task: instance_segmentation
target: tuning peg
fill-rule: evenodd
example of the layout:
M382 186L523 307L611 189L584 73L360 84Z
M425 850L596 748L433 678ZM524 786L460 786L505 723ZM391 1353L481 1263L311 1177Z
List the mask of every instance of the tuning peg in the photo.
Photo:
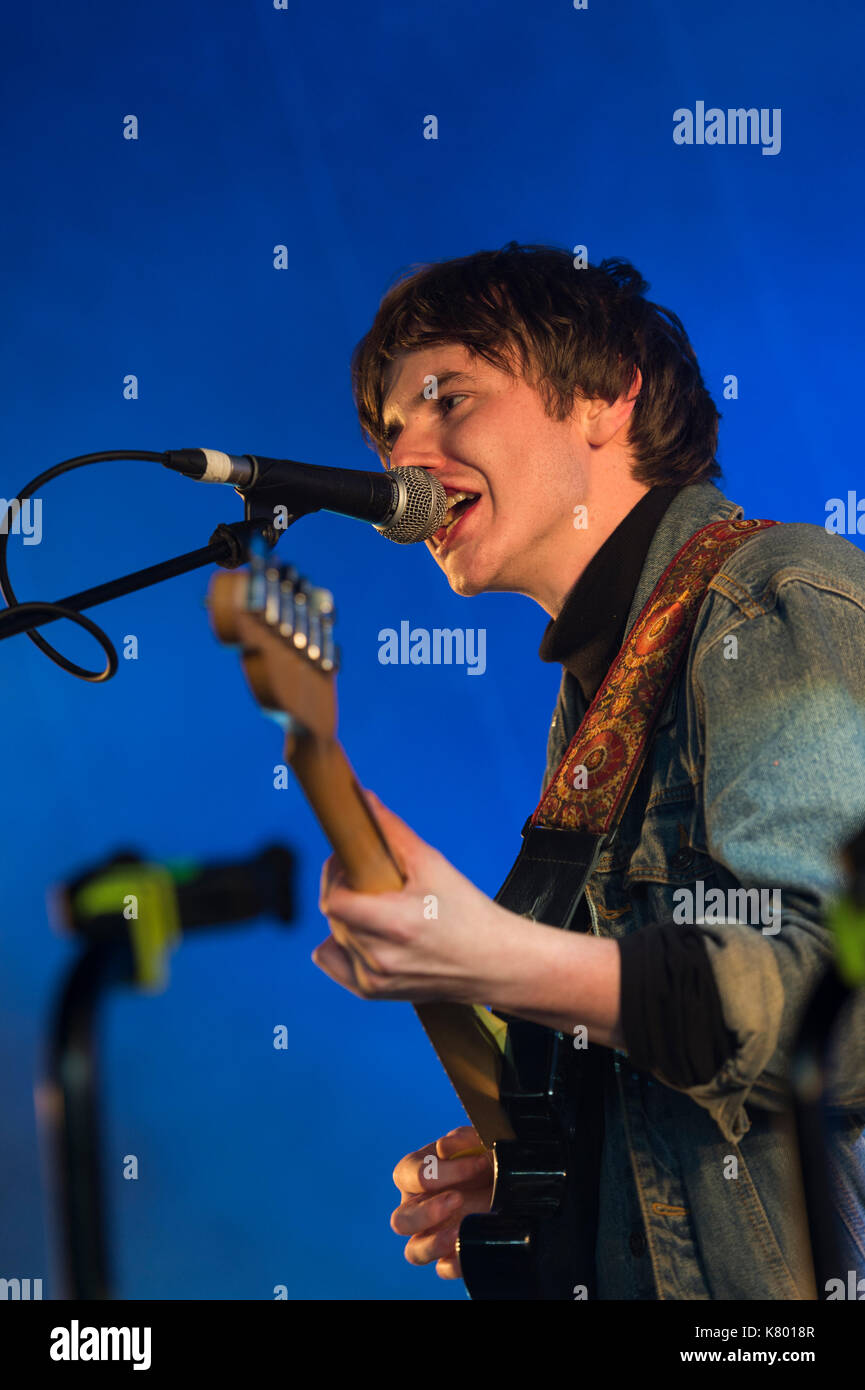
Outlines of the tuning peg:
M294 631L291 639L298 649L304 650L308 647L309 631L309 599L310 587L305 579L300 579L295 586L294 597Z
M281 568L272 563L265 568L265 606L263 616L266 623L271 626L277 626L280 621L281 595Z
M246 605L249 612L262 613L266 610L267 593L268 548L262 537L257 534L249 542L249 563Z
M289 639L293 637L295 626L295 588L298 578L298 572L291 566L284 566L279 587L280 598L279 607L279 631L282 636Z
M309 599L309 641L308 652L311 659L315 660L322 670L329 671L335 669L335 651L333 641L334 607L333 595L328 590L321 588L311 588Z
M308 635L307 654L310 660L316 663L320 662L321 652L321 612L319 595L323 592L315 588L310 588L308 598Z
M334 644L331 625L322 632L322 653L320 664L322 670L328 672L334 672L338 669L339 661L339 648Z

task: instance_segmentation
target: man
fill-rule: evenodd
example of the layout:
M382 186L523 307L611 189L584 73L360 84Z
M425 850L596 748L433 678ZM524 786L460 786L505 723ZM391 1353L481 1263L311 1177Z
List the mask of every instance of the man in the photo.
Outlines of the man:
M402 892L368 896L349 891L332 859L323 872L321 908L348 927L364 959L328 938L313 958L334 980L364 998L479 1003L571 1036L579 1024L603 1054L603 1146L597 1192L596 1296L602 1298L808 1298L816 1295L787 1109L788 1061L802 1007L832 952L821 913L843 884L836 853L865 821L865 710L859 674L865 642L865 556L846 540L811 524L768 527L733 552L710 583L679 675L667 696L636 793L590 878L572 930L566 932L513 914L494 903L374 798L375 812L408 877ZM387 466L423 466L444 485L453 503L445 524L426 545L456 593L468 596L498 589L528 595L551 616L539 655L563 665L563 680L549 739L546 781L552 777L619 649L664 570L691 535L712 521L744 515L714 484L718 416L679 318L643 298L647 285L627 261L577 269L564 250L509 246L423 268L390 290L352 360L354 389L362 427ZM413 1264L435 1263L441 1277L460 1277L455 1240L463 1216L489 1208L491 1175L486 1157L453 1158L477 1139L463 1127L402 1159L393 1175L403 1198L391 1221ZM848 1031L832 1095L839 1115L834 1177L845 1222L843 1259L865 1274L865 1084L862 1055ZM708 889L758 888L779 911L747 921L702 908ZM422 911L429 892L438 895L437 921Z

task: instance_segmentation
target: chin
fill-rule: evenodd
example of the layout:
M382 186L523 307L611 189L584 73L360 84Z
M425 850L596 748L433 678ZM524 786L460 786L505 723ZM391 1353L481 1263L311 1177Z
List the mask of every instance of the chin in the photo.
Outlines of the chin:
M451 573L445 564L443 569L449 585L454 593L464 597L472 597L488 591L497 587L495 572L486 572L475 566L464 568L455 567Z
M461 557L458 552L451 557L447 553L437 562L442 570L452 591L460 596L469 597L503 587L498 582L500 564L496 557L488 555L484 559L475 551Z
M483 584L476 581L465 576L459 576L452 578L447 575L449 584L453 592L460 596L466 597L470 597L484 592L485 588Z

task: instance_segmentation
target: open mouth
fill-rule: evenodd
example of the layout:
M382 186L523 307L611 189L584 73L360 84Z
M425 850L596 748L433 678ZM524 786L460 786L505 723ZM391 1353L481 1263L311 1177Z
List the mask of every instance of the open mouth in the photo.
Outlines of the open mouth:
M460 491L448 492L448 509L444 522L432 536L437 550L450 538L458 524L479 500L479 495Z

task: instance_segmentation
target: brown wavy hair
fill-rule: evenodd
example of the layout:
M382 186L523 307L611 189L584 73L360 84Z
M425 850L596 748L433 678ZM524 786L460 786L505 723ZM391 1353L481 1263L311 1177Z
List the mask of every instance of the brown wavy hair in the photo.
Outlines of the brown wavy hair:
M389 453L382 415L388 368L398 354L453 341L512 376L521 375L538 390L548 416L564 422L577 399L616 400L631 384L638 366L643 382L629 422L628 443L634 457L633 478L650 485L691 483L722 476L716 457L719 414L706 387L683 324L673 312L643 298L649 285L630 262L616 257L576 270L571 253L558 247L510 242L500 249L413 267L385 293L370 329L355 347L351 360L352 389L363 435L384 463Z

